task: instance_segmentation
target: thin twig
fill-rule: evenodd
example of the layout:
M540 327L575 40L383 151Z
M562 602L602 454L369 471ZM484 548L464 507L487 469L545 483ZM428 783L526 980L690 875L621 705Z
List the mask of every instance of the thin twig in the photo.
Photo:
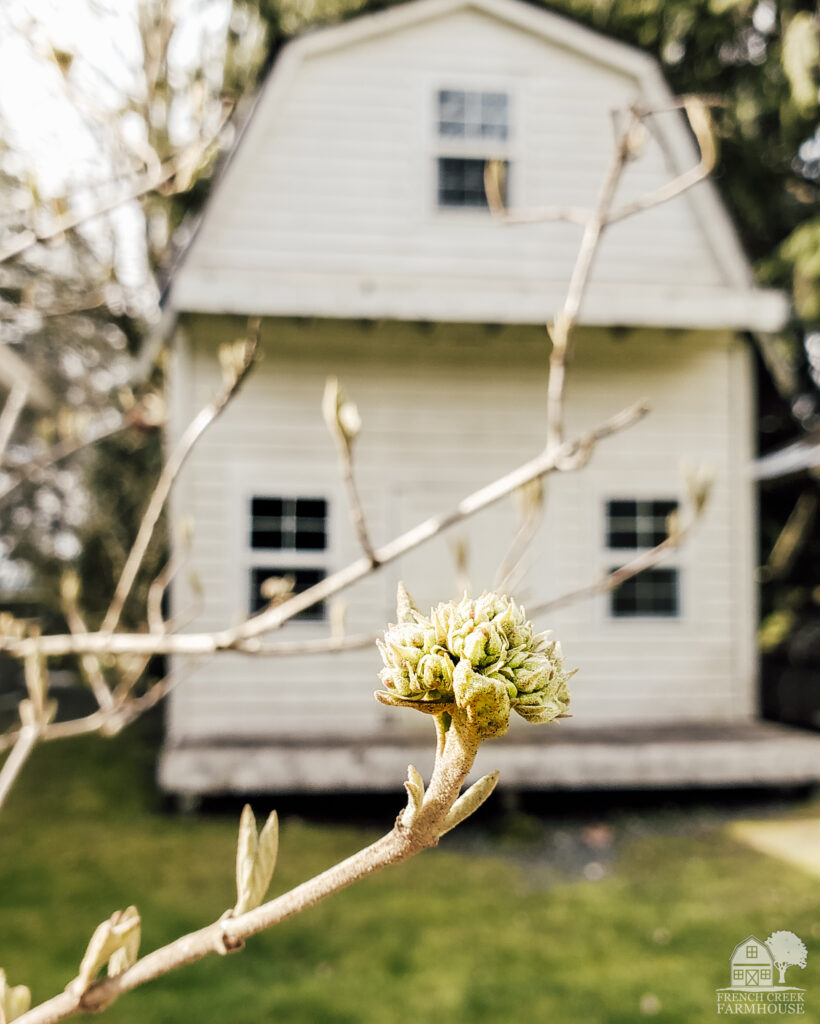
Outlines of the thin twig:
M119 190L109 199L101 202L92 210L88 212L69 214L59 218L53 227L45 231L27 229L19 233L11 243L0 249L0 263L19 255L36 244L51 240L115 208L155 190L173 179L185 165L198 155L203 155L217 140L232 109L228 107L217 129L209 139L186 149L155 169L150 169L140 174L125 187Z
M626 581L663 561L670 553L678 549L702 516L706 501L705 494L701 500L694 500L689 510L686 522L681 524L675 519L675 528L664 540L652 548L640 553L632 559L594 582L538 604L528 605L528 614L533 617L552 612L585 599L613 591Z
M2 461L20 415L25 407L29 392L28 386L25 382L19 381L13 385L0 414L0 465Z
M20 771L36 745L40 736L40 728L35 725L24 725L16 735L12 749L0 771L0 807L2 807Z
M83 449L91 446L118 434L133 425L130 417L123 417L116 425L101 429L95 434L81 440L67 439L56 444L41 458L33 460L23 467L3 466L4 471L14 474L16 478L0 495L0 503L4 502L19 486L28 481L35 480L40 473Z
M168 635L91 633L83 636L57 635L24 638L0 637L0 649L16 657L24 657L27 652L35 651L47 656L82 653L141 654L165 654L198 655L229 649L255 653L261 648L260 636L278 628L302 611L333 596L371 573L374 569L369 559L363 557L274 608L268 609L236 626L217 632ZM637 423L649 412L649 404L643 400L628 407L575 441L566 443L554 452L544 452L506 475L472 493L447 513L429 518L375 550L379 566L393 561L470 516L496 502L529 481L552 472L575 468L581 455L585 460L600 441Z
M717 157L717 153L711 129L707 107L703 100L697 97L689 96L682 98L681 104L686 113L689 123L698 145L700 158L697 164L665 185L613 211L607 218L607 225L613 224L641 212L670 201L708 177L714 168ZM647 116L658 112L653 110L642 116Z
M162 603L166 590L185 561L184 555L179 555L175 553L152 582L148 589L146 604L146 617L150 633L159 634L168 631L165 621L162 615Z
M80 668L101 710L110 710L115 702L102 670L98 658L88 653L83 653L79 657ZM64 616L72 634L83 634L88 632L87 627L79 610L76 597L76 587L71 578L64 577L61 589L61 603Z
M547 393L547 451L556 451L564 443L564 395L567 359L570 337L577 321L592 269L608 219L615 193L625 167L633 153L635 129L640 123L634 111L630 110L626 124L620 129L612 159L601 188L593 213L587 220L579 250L562 308L548 331L552 342Z
M511 210L506 205L501 186L501 176L503 172L503 161L489 160L484 165L483 183L489 209L494 218L506 224L514 225L553 222L566 222L585 226L591 215L590 211L584 208L554 205L524 210Z
M494 591L508 593L515 588L520 571L530 545L542 520L543 514L543 491L538 481L539 489L536 494L531 495L525 490L520 493L523 510L523 515L517 531L497 571L493 586Z
M183 434L161 472L144 514L134 543L130 551L108 610L100 628L100 633L110 633L115 629L120 619L124 605L134 583L173 483L200 437L222 412L239 389L251 368L258 344L258 323L255 329L249 332L244 362L235 376L212 402L198 413Z
M658 564L672 551L678 547L680 541L667 538L652 549L641 553L622 566L608 573L599 580L563 594L558 597L527 607L528 614L533 617L552 612L582 600L615 590L625 581Z
M347 495L351 520L359 543L364 553L374 567L378 565L377 556L370 537L354 473L352 447L344 445L339 445L339 455L343 479Z
M338 379L330 376L326 382L322 405L324 417L329 430L336 442L352 525L362 550L373 566L377 566L375 550L371 540L353 468L353 447L361 425L358 412L354 404L345 400L342 394Z

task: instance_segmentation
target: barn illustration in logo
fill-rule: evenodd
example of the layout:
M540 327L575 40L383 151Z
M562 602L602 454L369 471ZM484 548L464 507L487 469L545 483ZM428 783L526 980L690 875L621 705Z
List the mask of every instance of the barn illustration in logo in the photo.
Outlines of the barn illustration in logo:
M806 967L807 950L805 945L794 932L776 931L764 942L751 935L737 945L730 956L730 987L734 989L754 990L787 987L786 980L786 970L792 966Z
M736 946L730 958L730 979L731 987L750 987L755 988L772 986L774 974L774 961L768 946L752 935Z

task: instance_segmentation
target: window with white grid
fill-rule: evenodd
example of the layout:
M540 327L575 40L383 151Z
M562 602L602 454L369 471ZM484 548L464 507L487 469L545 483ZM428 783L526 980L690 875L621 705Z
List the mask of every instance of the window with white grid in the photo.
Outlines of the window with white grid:
M248 523L248 546L250 550L249 585L249 611L255 613L265 608L269 600L264 582L274 577L290 577L293 581L293 592L300 593L321 581L327 575L327 553L329 545L329 503L324 497L256 495L250 499ZM295 616L295 620L323 620L326 616L325 602L320 602Z
M679 508L675 499L629 499L623 498L606 501L606 546L613 559L617 554L619 564L609 564L609 571L613 571L642 552L659 545L668 535L667 518ZM626 580L609 594L609 614L614 618L676 618L680 616L680 571L678 566L663 565L647 569Z
M502 178L502 202L507 202L507 182L509 177L510 97L506 92L446 88L437 90L436 99L437 171L437 202L440 209L457 208L488 209L484 182L484 170L487 160L500 160L504 166Z

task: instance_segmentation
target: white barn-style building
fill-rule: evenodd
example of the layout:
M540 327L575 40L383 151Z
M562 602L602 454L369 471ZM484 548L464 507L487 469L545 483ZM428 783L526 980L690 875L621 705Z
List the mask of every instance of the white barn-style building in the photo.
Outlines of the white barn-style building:
M640 101L659 109L639 158L627 166L619 203L659 187L698 161L691 137L652 58L520 0L415 0L295 39L280 54L173 282L172 436L178 433L218 387L217 346L242 334L247 316L262 316L264 357L237 398L194 453L175 488L172 516L192 515L195 524L190 560L205 593L193 630L218 630L262 606L258 585L270 575L292 572L300 589L358 558L333 441L320 413L325 378L337 375L365 424L355 452L358 480L371 533L379 545L537 454L544 445L547 343L543 326L561 306L582 231L573 223L503 224L487 210L481 173L487 158L506 160L510 209L592 206L612 152L611 111ZM549 478L544 515L517 598L532 606L590 582L662 538L666 516L681 500L680 462L708 463L716 470L712 498L695 535L673 558L615 592L564 608L537 625L553 629L574 667L573 721L543 728L519 723L479 756L478 772L498 766L507 785L526 787L806 781L819 773L818 741L756 722L752 356L748 332L774 330L787 316L783 296L757 289L725 210L709 182L613 227L605 238L582 312L567 391L569 432L585 431L645 395L655 411L639 425L601 444L588 469ZM432 729L425 717L375 703L379 654L372 647L342 654L265 658L228 654L194 668L171 695L160 774L165 787L178 794L399 787L409 760L423 769L432 762ZM465 544L472 590L490 589L517 525L515 501L506 499L345 591L349 633L375 633L393 619L396 584L402 578L423 608L458 595L452 543ZM269 639L298 641L329 635L329 610L321 606ZM177 614L198 604L183 580L172 594Z

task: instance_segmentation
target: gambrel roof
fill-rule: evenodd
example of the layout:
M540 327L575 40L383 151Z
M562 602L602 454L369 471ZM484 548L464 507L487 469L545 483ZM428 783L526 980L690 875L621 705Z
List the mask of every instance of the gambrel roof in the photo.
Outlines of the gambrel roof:
M535 324L553 317L564 295L582 230L565 222L505 226L484 213L437 209L434 177L439 140L435 131L435 99L438 89L501 90L510 94L513 123L508 151L513 209L551 205L592 206L612 152L611 111L637 101L662 112L652 117L649 141L626 173L617 197L624 202L662 185L698 162L696 148L655 61L644 53L519 0L416 0L304 35L283 48L174 282L171 301L176 310L246 314ZM591 324L775 330L788 314L784 296L757 288L729 217L711 182L703 182L684 195L611 227L602 245L581 319Z

